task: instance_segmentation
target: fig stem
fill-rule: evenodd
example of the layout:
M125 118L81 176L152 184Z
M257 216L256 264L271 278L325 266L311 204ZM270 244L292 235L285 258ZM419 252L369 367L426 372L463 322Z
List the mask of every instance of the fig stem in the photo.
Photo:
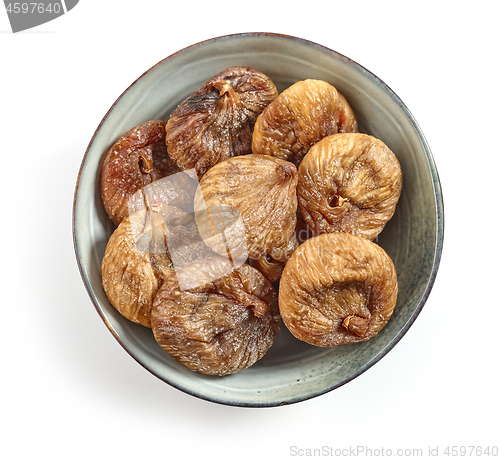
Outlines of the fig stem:
M335 194L330 202L330 206L333 207L342 207L343 203L349 201L349 199L345 198L344 198L339 194Z
M359 337L364 336L367 331L370 320L368 318L364 318L356 315L349 315L343 320L342 326Z
M276 169L278 176L282 179L287 181L291 179L293 176L296 169L295 166L291 163L283 163L285 164L280 164Z
M230 90L231 86L229 81L225 80L219 80L215 82L214 81L213 86L219 91L219 95L221 96L228 92Z
M140 154L139 162L139 166L142 173L147 174L151 173L153 170L153 161Z
M252 305L249 307L253 309L253 313L257 318L261 318L266 312L268 310L268 306L263 302L262 301L260 302L256 302L256 305Z

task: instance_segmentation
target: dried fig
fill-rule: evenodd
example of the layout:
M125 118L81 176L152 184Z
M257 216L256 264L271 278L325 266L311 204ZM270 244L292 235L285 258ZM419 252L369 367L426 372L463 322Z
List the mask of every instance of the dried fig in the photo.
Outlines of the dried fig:
M396 273L392 260L380 246L364 238L346 233L330 233L313 237L298 247L285 266L280 282L279 299L280 312L285 325L295 337L310 344L323 347L328 347L369 340L373 337L384 327L391 316L396 304L398 287Z
M328 136L313 146L309 151L300 164L297 191L299 207L305 221L315 234L334 232L347 232L373 240L382 230L393 215L402 190L402 173L400 165L394 153L381 141L369 135L357 133L349 133Z
M166 140L169 154L183 170L195 168L200 178L211 167L221 161L234 156L250 153L253 127L258 116L262 111L278 94L275 84L264 74L248 67L231 67L214 76L177 107L169 118L166 128Z
M276 292L269 281L264 278L258 271L245 264L234 271L228 259L218 258L209 258L185 268L186 278L207 279L208 282L190 290L181 290L174 273L167 276L154 301L152 312L152 330L159 345L176 360L190 369L205 374L221 376L234 373L250 366L263 357L272 344L280 329L280 321ZM221 278L216 274L226 272Z
M143 209L132 214L121 222L108 241L101 267L103 288L111 304L126 318L150 328L150 314L153 300L164 279L167 274L174 273L174 269L188 265L200 258L210 257L214 254L206 246L199 236L194 217L174 207L158 203L149 211Z
M162 223L149 221L150 214L145 210L135 213L124 219L113 233L108 241L101 267L103 288L111 304L124 317L136 323L151 327L150 314L153 300L167 273L173 270L170 258L165 251L156 249L165 245L164 239L157 238L160 232L154 228ZM150 253L150 246L156 246Z
M199 182L195 170L185 170L159 179L145 186L129 197L129 201L128 208L130 213L144 209L151 210L158 203L175 207L187 213L193 213L194 207L194 196Z
M225 256L225 250L216 247L214 238L219 234L223 234L225 240L233 252L233 257L238 257L242 252L235 253L234 248L242 248L246 251L243 258L258 259L270 254L273 259L284 261L289 257L289 241L294 237L297 203L296 193L297 169L293 164L277 158L264 155L246 155L228 159L211 168L202 178L195 196L195 216L201 237L215 252ZM232 218L229 214L228 208L237 211Z
M105 156L101 172L101 195L105 210L116 226L130 213L128 207L130 197L151 182L179 171L177 165L169 158L165 144L165 130L166 122L161 120L152 120L136 126L118 139Z
M308 79L294 84L284 91L266 107L257 120L253 133L252 150L253 154L264 154L274 156L291 162L298 166L311 146L326 136L338 133L349 132L358 132L358 124L355 114L345 98L330 84L321 80Z

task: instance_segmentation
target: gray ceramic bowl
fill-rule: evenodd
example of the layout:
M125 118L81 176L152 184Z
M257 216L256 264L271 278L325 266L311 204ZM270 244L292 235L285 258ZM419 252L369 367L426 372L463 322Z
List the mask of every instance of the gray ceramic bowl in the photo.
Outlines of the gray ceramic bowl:
M371 367L393 348L411 326L424 305L433 285L441 256L444 226L442 197L438 176L429 147L415 120L398 96L379 79L357 63L327 48L305 40L276 34L250 33L220 37L196 44L171 55L147 71L125 91L113 105L98 127L84 156L78 178L74 201L73 220L74 243L79 269L93 304L111 332L127 352L149 371L165 382L191 395L222 404L259 407L294 403L318 396L345 384ZM366 342L334 348L318 348L298 341L283 327L275 343L264 358L248 369L227 377L213 377L194 373L171 359L156 343L150 330L125 320L110 305L102 288L100 266L106 243L113 229L100 200L98 178L103 155L120 136L134 126L151 119L166 119L178 104L211 77L224 69L236 65L249 66L267 74L281 91L295 82L308 78L322 79L331 83L347 98L358 117L361 132L369 133L382 140L397 154L403 170L404 186L395 215L377 240L394 261L399 281L399 295L395 312L386 327L374 338Z

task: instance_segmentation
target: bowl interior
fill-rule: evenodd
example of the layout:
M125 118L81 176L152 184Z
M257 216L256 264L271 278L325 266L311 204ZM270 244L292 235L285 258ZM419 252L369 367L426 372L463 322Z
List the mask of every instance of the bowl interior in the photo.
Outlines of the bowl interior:
M242 34L213 39L187 48L162 61L148 71L123 93L105 117L92 139L82 164L75 195L74 212L74 239L78 262L85 285L99 313L111 331L126 350L148 370L164 381L190 394L219 403L244 406L270 406L296 402L320 395L345 383L362 373L388 352L412 324L425 302L433 283L439 263L443 234L443 210L438 176L427 144L415 121L402 102L387 86L365 69L341 55L319 45L299 39L271 34ZM167 119L176 106L212 76L228 67L237 65L250 66L268 75L281 91L297 81L312 78L328 81L346 97L357 115L361 132L371 134L385 142L398 157L403 171L403 191L395 214L377 240L393 260L398 274L399 294L396 309L386 327L374 338L367 342L334 348L319 348L297 341L283 326L276 342L264 358L251 367L234 375L219 378L194 373L171 359L156 343L150 330L123 319L109 303L102 288L100 267L106 244L114 228L102 206L99 190L99 171L104 155L119 137L134 126L151 119Z

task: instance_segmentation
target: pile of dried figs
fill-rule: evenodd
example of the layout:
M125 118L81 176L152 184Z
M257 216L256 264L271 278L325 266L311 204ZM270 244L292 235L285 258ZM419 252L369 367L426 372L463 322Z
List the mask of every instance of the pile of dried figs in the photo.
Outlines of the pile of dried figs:
M283 323L297 339L322 348L369 340L385 326L395 307L398 288L396 273L389 255L374 241L394 213L402 188L402 172L396 156L381 140L359 132L357 118L346 98L327 82L311 79L297 82L279 93L271 78L249 67L231 67L212 77L175 109L167 120L149 120L125 133L106 154L101 171L100 188L103 206L116 228L107 244L102 264L102 285L111 304L124 318L152 329L156 341L173 358L193 371L211 375L229 375L253 365L270 349Z

